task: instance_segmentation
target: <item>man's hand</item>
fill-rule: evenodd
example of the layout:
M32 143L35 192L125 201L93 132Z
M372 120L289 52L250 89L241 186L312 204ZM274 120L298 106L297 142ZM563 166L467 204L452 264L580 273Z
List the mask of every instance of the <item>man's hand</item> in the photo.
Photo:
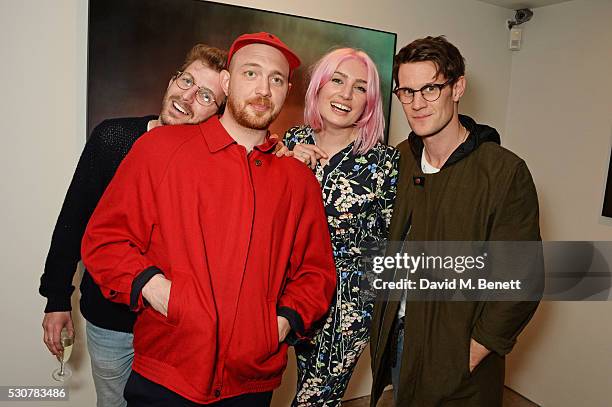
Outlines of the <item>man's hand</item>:
M472 338L470 342L470 349L469 368L470 374L486 356L492 352Z
M291 327L288 320L284 317L280 316L277 316L278 334L279 339L279 343L283 342L291 330Z
M66 327L70 335L74 337L74 329L70 311L63 311L61 312L51 312L45 314L42 324L44 334L43 339L44 342L52 354L58 356L64 351L60 341L61 337L61 330Z
M161 274L156 274L145 284L141 291L142 295L157 312L167 317L168 305L171 287L172 283Z

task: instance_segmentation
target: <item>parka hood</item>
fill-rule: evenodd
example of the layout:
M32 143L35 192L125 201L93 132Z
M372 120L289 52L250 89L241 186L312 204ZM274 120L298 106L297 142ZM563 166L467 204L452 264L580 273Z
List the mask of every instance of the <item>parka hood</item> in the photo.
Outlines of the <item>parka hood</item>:
M496 129L486 125L478 124L469 116L459 115L459 121L469 132L468 138L460 145L457 148L449 157L442 168L443 169L452 165L458 162L466 157L484 143L489 142L500 144L500 136ZM411 132L408 139L411 149L416 159L420 162L424 146L422 138Z

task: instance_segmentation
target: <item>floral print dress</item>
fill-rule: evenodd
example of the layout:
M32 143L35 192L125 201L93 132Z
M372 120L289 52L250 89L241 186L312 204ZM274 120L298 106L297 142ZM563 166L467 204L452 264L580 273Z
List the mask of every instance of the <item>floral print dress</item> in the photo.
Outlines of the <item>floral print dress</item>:
M357 361L369 340L369 331L373 307L373 297L364 294L365 265L363 261L365 250L382 242L386 237L391 218L398 174L399 153L395 148L379 143L364 155L353 155L353 142L331 158L326 166L317 163L315 174L321 186L333 249L337 274L337 290L327 317L320 322L319 330L310 342L296 346L298 373L298 384L296 397L292 406L339 406ZM284 142L291 151L297 143L315 144L315 132L308 126L298 126L286 131Z

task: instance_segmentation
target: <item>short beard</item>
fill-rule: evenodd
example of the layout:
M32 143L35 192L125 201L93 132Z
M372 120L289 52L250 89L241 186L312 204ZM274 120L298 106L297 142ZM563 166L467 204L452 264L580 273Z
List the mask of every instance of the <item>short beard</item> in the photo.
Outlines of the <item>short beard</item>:
M269 126L277 117L281 110L276 110L274 105L269 98L259 97L247 100L241 104L230 95L227 96L227 108L237 123L246 128L257 130L267 130ZM271 107L269 111L260 116L256 114L255 115L248 113L247 108L248 104L255 101L264 103Z

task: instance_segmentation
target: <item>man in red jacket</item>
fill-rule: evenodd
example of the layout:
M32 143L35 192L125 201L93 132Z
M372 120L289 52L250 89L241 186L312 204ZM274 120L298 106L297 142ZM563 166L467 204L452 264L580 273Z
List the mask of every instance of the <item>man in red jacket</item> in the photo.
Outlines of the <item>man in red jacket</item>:
M325 216L318 183L310 170L295 160L274 157L275 140L270 138L267 128L278 115L290 87L291 72L299 66L300 60L279 38L267 33L241 35L233 44L228 55L228 69L221 72L221 86L227 97L227 108L221 118L214 117L199 125L163 126L142 136L123 162L91 218L83 240L82 253L84 263L107 298L127 304L139 314L134 330L135 360L124 394L130 406L176 406L205 404L211 406L269 406L273 389L279 386L287 358L287 344L303 336L328 309L336 278Z
M55 226L41 281L39 291L47 300L43 322L43 341L54 356L64 352L60 342L60 333L64 327L71 334L75 333L71 313L71 297L75 287L71 284L81 257L81 243L88 221L121 162L125 157L137 139L150 130L161 125L193 124L201 122L215 115L226 100L220 85L220 72L226 67L227 51L203 44L195 44L186 55L184 63L170 79L161 104L161 110L158 115L106 119L95 127L87 141L76 168ZM85 268L80 285L80 310L85 320L85 331L98 407L127 407L122 392L130 375L134 355L133 344L133 328L137 315L129 310L127 305L111 302L104 297L89 273Z

